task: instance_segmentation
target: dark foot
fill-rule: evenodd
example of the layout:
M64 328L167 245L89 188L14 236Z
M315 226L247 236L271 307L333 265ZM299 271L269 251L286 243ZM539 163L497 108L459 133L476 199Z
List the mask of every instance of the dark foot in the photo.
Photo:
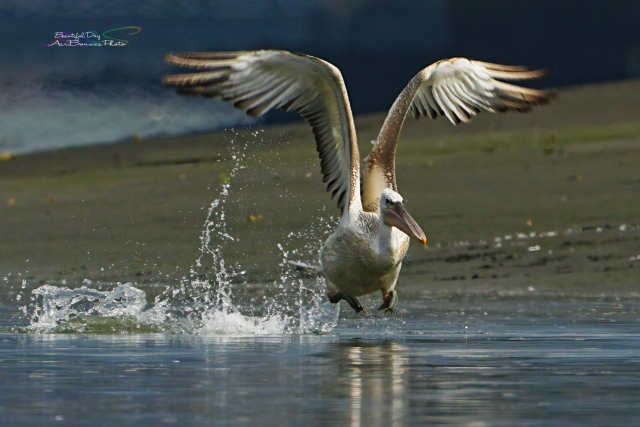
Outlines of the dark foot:
M328 295L329 301L334 304L338 302L343 299L352 307L355 312L361 312L366 311L357 298L345 292L341 291L334 294Z
M386 292L383 289L383 302L377 310L385 310L385 312L393 312L395 306L397 302L397 291L393 290Z

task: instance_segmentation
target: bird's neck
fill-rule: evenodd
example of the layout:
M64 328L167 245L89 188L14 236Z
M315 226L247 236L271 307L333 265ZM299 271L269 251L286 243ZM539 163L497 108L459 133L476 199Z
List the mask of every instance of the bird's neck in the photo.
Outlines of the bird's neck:
M377 237L377 241L379 250L384 252L388 251L393 253L401 246L408 236L398 229L392 226L386 225L381 214L378 218L379 223Z

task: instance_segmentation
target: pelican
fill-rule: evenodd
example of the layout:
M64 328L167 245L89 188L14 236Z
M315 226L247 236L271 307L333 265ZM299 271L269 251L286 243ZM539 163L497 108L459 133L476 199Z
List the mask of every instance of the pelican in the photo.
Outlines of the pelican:
M518 86L501 81L535 79L544 75L545 71L459 58L442 59L419 71L399 94L388 113L370 153L363 161L363 180L361 184L360 158L353 117L344 81L338 68L326 61L313 56L280 50L169 53L165 55L166 62L191 69L189 73L164 76L164 83L175 87L179 94L219 98L252 116L261 116L275 108L297 112L309 123L313 131L326 188L336 200L342 215L339 224L323 245L320 258L321 270L327 281L327 298L334 304L344 299L357 313L365 310L356 297L378 291L382 292L381 310L392 311L397 301L396 284L411 238L426 246L427 241L424 231L407 211L397 188L395 172L395 154L399 136L407 115L435 118L443 115L454 125L468 122L480 112L528 111L534 106L548 102L552 93Z

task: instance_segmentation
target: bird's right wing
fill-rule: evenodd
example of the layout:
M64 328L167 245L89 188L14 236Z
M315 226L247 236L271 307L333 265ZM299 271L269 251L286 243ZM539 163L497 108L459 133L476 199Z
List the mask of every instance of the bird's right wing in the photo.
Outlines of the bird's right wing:
M198 70L197 72L164 76L164 84L177 86L177 92L181 94L220 98L251 115L260 116L275 108L296 112L306 119L313 129L320 158L323 179L333 196L338 196L338 206L342 209L355 201L360 205L359 156L352 114L345 86L340 72L334 65L315 57L278 50L259 50L260 51L170 53L165 55L165 60L169 63Z

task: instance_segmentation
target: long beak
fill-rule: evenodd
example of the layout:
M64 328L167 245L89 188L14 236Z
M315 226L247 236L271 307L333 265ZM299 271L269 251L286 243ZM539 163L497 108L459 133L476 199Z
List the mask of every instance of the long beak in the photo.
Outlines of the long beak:
M427 245L426 235L422 229L407 211L402 204L396 204L391 209L387 210L387 214L385 219L388 224L396 227L410 237L420 241L423 245Z

